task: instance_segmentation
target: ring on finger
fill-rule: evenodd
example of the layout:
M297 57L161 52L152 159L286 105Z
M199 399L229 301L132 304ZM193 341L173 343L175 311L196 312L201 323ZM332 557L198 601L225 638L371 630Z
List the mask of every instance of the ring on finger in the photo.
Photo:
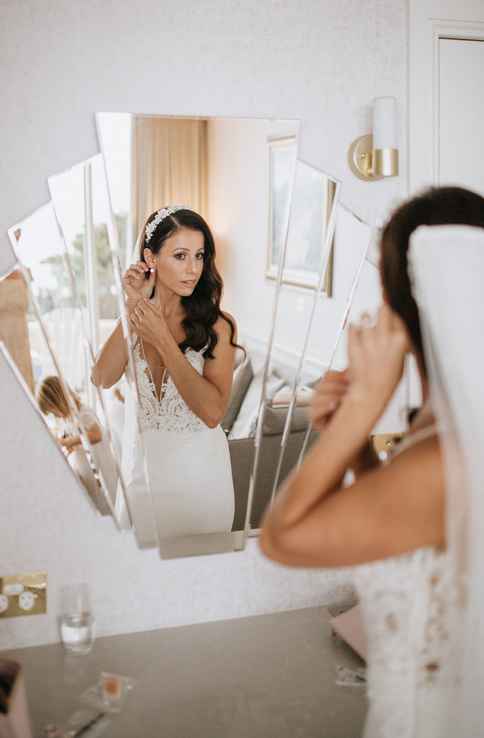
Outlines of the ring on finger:
M363 311L360 317L360 327L369 327L373 325L374 325L374 321L371 315L368 311Z

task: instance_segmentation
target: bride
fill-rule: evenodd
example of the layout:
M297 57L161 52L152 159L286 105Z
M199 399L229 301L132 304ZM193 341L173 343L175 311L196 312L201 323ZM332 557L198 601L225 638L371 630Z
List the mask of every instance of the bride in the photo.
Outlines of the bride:
M228 443L220 424L227 407L231 390L236 344L236 327L234 319L220 308L222 281L216 268L214 239L205 220L195 212L180 206L164 207L150 215L139 238L139 261L128 269L123 279L133 346L133 354L140 405L136 408L137 418L127 415L123 445L123 470L127 479L127 493L136 534L140 545L160 545L161 555L176 555L176 547L190 544L195 547L200 534L229 534L234 516L234 493ZM116 383L128 368L128 349L119 323L102 349L92 372L92 382L106 388ZM146 454L150 493L145 482L143 446ZM142 433L142 439L136 431L137 421Z
M483 509L483 473L476 478L475 467L482 469L483 391L478 359L484 321L481 292L484 257L484 198L467 190L449 187L429 190L398 208L382 231L380 267L384 300L375 325L350 326L348 344L349 367L344 373L328 372L320 384L312 404L313 421L322 433L299 469L286 480L264 522L259 545L268 557L286 565L308 567L355 566L354 575L368 642L368 684L369 710L364 738L434 738L483 735L478 707L484 672L483 651L482 519L476 512ZM380 467L366 440L402 378L405 354L410 351L415 355L421 382L423 405L391 462ZM347 468L356 476L351 486L342 485ZM468 474L457 473L464 458Z

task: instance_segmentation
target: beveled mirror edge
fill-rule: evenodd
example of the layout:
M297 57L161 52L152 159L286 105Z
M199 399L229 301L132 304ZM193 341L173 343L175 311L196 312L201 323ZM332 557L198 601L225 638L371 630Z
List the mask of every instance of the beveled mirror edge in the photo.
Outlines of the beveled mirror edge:
M370 226L357 216L350 210L344 206L342 206L349 214L368 227L370 231L367 244L363 252L352 282L345 306L330 355L328 366L329 371L333 366L339 344L345 329L348 318L364 265L368 262L367 256L374 238L376 226ZM301 466L312 429L312 424L309 423L302 445L297 464L298 469Z
M113 436L109 415L106 411L106 407L101 389L95 385L95 394L103 413L107 439L117 474L117 483L116 498L120 490L126 504L126 508L129 520L127 526L122 524L116 510L117 506L116 501L112 502L103 478L104 491L109 501L109 507L117 528L121 530L132 527L132 519L129 505L126 501L127 494L121 467L114 449ZM59 233L64 245L64 260L66 264L73 297L77 306L81 305L65 233L56 207L52 184L55 179L80 166L91 168L93 163L97 160L101 161L99 153L61 172L48 178L47 182L51 198L52 205ZM85 318L82 309L80 309L81 319L81 329L84 342L92 365L95 359L95 354L85 322Z
M267 399L267 381L274 342L278 308L281 291L283 272L287 250L289 226L293 202L293 192L297 163L300 147L300 138L298 134L296 142L296 156L292 169L289 202L283 228L284 238L282 253L280 257L278 273L273 301L271 328L265 356L261 390L257 416L257 423L254 441L254 457L249 482L248 502L244 527L244 542L247 540L251 526L250 520L260 461L261 440Z
M112 265L115 282L119 313L123 334L128 350L128 370L133 381L133 386L137 408L141 405L138 379L136 371L130 332L122 282L122 275L119 254L119 236L115 220L103 143L98 114L96 112L95 121L98 143L100 150L99 154L102 158L104 178L107 196L108 214L108 239ZM149 497L151 510L154 510L153 498L146 451L138 413L136 413L137 431L143 462L143 470L145 482ZM124 502L133 528L136 536L135 519L127 487L124 491ZM160 551L160 543L157 529L154 526L155 543ZM137 536L138 545L142 546Z
M313 292L312 306L307 326L302 350L292 384L289 406L286 416L282 437L278 461L274 478L270 505L273 501L279 484L280 475L285 454L292 420L296 403L296 394L307 352L312 328L319 298L325 296L324 289L328 265L331 257L335 229L341 182L313 166L302 160L297 160L319 172L335 185L330 205L331 209L327 222L320 268L318 276L318 286Z

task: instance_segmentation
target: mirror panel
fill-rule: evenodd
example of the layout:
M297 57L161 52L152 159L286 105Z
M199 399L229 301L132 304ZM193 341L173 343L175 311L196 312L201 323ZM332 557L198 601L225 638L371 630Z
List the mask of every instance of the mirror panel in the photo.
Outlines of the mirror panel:
M374 237L373 230L339 202L336 208L335 232L333 242L333 299L320 301L317 306L311 330L306 361L310 365L315 363L315 357L319 357L320 377L329 369L341 371L347 367L346 336L348 324L358 317L363 309L372 309L365 298L363 302L359 299L360 291L364 278L368 252ZM300 465L309 446L313 432L312 427L308 426L297 464ZM371 268L371 277L375 276Z
M102 444L96 449L97 421L85 403L88 365L82 331L82 312L73 295L65 275L66 270L63 240L59 232L52 204L48 203L9 230L9 236L20 265L0 283L2 310L2 337L9 353L33 396L36 405L90 499L102 515L113 514L114 496L106 482L101 464L104 458Z
M129 264L140 259L140 239L147 216L177 202L205 218L215 241L217 269L224 283L221 309L233 317L238 329L235 341L245 349L236 351L231 394L218 428L211 428L195 413L189 414L195 429L186 436L172 433L166 415L156 430L145 427L140 435L145 448L145 459L150 475L151 498L142 488L147 484L134 475L126 480L138 543L159 547L162 558L235 550L243 547L255 437L265 358L272 321L276 283L266 275L271 254L268 239L269 207L274 140L291 139L290 160L294 161L298 122L255 119L189 118L101 113L97 115L99 139L104 154L114 216L127 235L127 251ZM168 378L161 404L162 412L167 412L170 398L183 397L183 384L175 369ZM146 359L137 381L146 387L145 378L162 364L152 366L141 353L134 330L132 363L139 368L141 360ZM194 372L202 347L185 349L185 357ZM153 540L138 518L137 511L143 521L154 520ZM276 194L287 212L290 204L287 190ZM202 378L211 360L205 357L197 369ZM183 412L195 405L192 395Z
M258 438L260 445L257 462L253 470L254 504L251 527L258 529L265 506L270 503L285 478L295 466L300 464L317 435L310 423L308 410L312 389L328 369L344 370L347 366L346 343L346 325L364 309L372 311L378 307L381 297L374 268L364 269L369 264L367 257L377 234L373 230L339 202L339 185L324 174L297 160L295 173L286 248L278 276L278 294L273 336L268 357L268 365ZM293 280L297 249L303 250L311 241L307 234L313 227L317 232L324 214L317 218L304 211L312 201L307 183L313 178L326 183L330 211L326 208L326 236L320 248L320 269L318 277L314 276L312 291L306 274L306 290L301 290L301 279ZM271 445L278 445L277 465L268 478L263 462L264 456ZM278 373L286 375L289 386L279 391L275 382ZM275 413L286 412L283 427L274 424ZM368 305L368 293L374 294L374 304ZM274 441L270 434L279 431L280 437ZM364 282L370 278L371 290ZM301 320L300 335L296 327ZM288 369L292 362L292 376Z
M307 407L311 394L311 384L321 376L323 369L321 357L316 356L310 361L306 360L314 319L319 303L330 301L325 291L332 287L333 240L336 208L339 194L339 184L324 173L297 159L292 169L287 166L285 174L287 190L290 194L281 205L281 220L286 219L286 238L278 244L276 265L278 269L276 287L275 313L271 340L266 360L263 394L257 434L257 451L251 482L253 501L253 509L249 525L252 530L258 530L265 510L280 483L297 463L309 424ZM317 436L313 432L311 442Z
M323 363L326 369L343 369L347 367L346 338L347 332L345 328L350 320L364 309L368 310L377 306L380 300L379 288L375 290L375 305L368 305L367 299L360 299L361 292L369 292L361 289L362 283L366 278L365 264L369 263L366 258L374 236L372 228L358 218L339 202L336 211L335 231L333 245L334 260L333 265L333 300L321 301L318 306L312 328L310 342L313 350L321 353L323 345L326 346ZM370 268L371 278L375 276L375 269ZM324 334L324 345L322 340Z
M124 259L126 244L124 239L116 240L117 251L113 250L113 228L103 158L101 154L49 178L48 183L58 223L65 244L66 276L70 281L78 304L82 306L82 329L87 350L87 381L86 394L89 406L98 416L103 429L105 450L110 462L104 461L107 470L108 483L114 502L116 520L121 528L131 528L131 515L126 501L124 477L122 467L122 434L128 394L130 390L122 379L106 392L95 385L90 379L96 353L117 324L121 310L119 292L116 288L116 272L118 258Z

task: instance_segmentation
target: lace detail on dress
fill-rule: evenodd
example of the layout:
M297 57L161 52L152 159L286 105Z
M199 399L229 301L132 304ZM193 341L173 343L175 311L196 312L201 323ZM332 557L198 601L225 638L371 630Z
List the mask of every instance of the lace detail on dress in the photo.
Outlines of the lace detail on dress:
M451 652L450 628L457 603L453 584L454 580L448 554L433 552L432 561L428 569L426 577L427 595L427 615L425 620L423 637L418 657L418 683L420 687L448 686L450 678Z
M134 348L133 352L140 399L138 414L142 430L166 430L180 433L200 431L207 428L206 424L196 415L192 412L179 393L174 381L169 377L162 385L161 399L157 398L148 363L142 355L139 341ZM204 365L203 348L200 352L190 348L184 354L186 358L199 374L202 374Z
M448 553L427 547L402 555L355 567L354 576L368 641L367 693L371 704L364 738L423 738L440 735L440 723L444 718L451 677L451 641L448 630L453 622L456 603L450 557ZM421 430L401 442L394 455L434 434L434 427Z
M447 554L428 548L355 568L355 583L358 590L368 638L368 654L367 691L371 706L370 723L377 737L413 738L419 693L442 688L448 684L448 673L450 641L448 631L450 620L450 570Z

